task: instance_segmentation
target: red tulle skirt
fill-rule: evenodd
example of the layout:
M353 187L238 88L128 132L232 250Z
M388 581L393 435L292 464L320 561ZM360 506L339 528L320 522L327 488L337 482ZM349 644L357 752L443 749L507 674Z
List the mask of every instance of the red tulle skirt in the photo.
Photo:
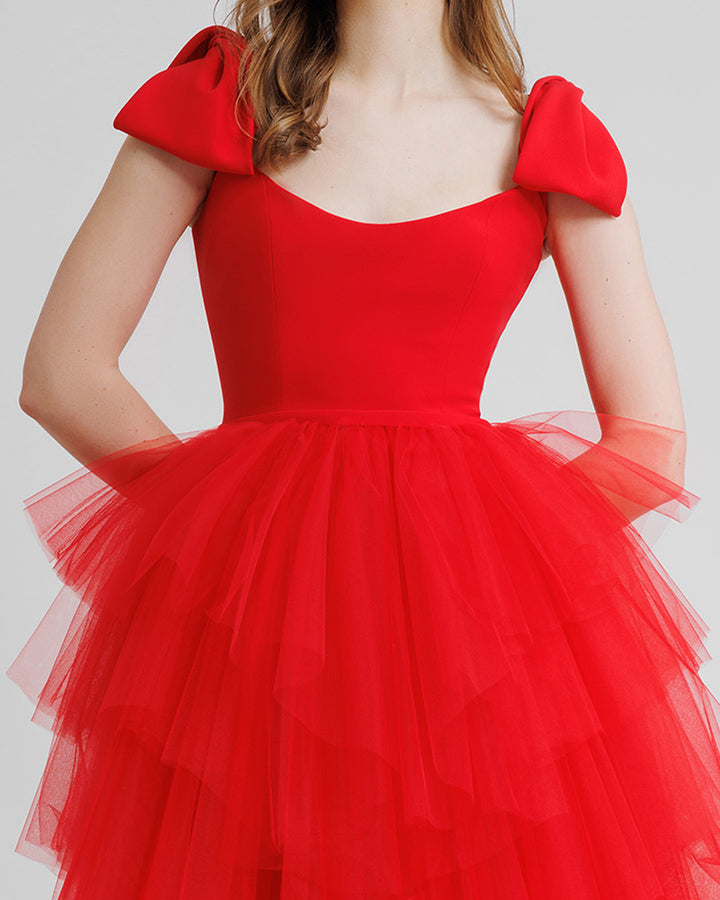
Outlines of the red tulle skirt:
M84 466L24 501L24 508L63 586L7 673L35 703L33 720L54 732L49 757L15 850L58 873L54 900L669 900L716 900L720 893L720 706L697 672L706 659L706 625L660 565L647 544L657 522L684 518L699 497L658 473L673 434L635 422L580 412L545 413L505 422L401 421L292 415L287 411L250 416L180 436L170 445L143 443Z

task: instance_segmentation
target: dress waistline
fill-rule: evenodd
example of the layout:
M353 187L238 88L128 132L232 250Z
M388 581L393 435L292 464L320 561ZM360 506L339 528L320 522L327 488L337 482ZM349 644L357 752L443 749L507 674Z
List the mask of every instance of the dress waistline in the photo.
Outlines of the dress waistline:
M305 408L285 408L262 411L240 415L233 415L224 419L222 424L231 424L246 421L280 421L288 419L312 420L340 424L394 425L411 424L440 424L455 425L490 424L479 412L418 409L358 408L303 407Z

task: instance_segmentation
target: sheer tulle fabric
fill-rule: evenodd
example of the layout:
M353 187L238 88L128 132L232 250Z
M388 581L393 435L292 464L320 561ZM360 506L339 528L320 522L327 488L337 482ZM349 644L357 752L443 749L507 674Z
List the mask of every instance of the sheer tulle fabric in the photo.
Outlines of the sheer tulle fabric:
M59 873L54 900L141 900L395 900L610 898L617 900L706 900L720 896L720 736L718 703L700 679L707 628L611 496L657 504L635 522L684 517L699 498L651 466L674 444L671 429L578 411L546 413L502 423L399 424L295 418L287 412L241 418L208 430L128 448L78 470L25 500L25 510L63 586L8 673L35 703L34 721L54 731L51 753L16 849ZM645 435L641 443L603 447L597 436Z

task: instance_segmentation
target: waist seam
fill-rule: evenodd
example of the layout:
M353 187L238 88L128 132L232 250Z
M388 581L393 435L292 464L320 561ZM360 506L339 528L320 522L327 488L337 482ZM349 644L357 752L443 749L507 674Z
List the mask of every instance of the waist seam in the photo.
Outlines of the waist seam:
M478 411L461 411L399 408L295 407L284 407L229 416L223 419L223 424L237 423L245 421L277 421L292 419L326 422L336 424L386 424L390 425L411 424L469 424L488 423Z

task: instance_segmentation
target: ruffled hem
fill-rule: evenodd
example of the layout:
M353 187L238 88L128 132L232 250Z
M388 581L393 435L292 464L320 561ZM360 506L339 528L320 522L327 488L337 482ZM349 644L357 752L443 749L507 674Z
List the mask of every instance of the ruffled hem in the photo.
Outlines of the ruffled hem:
M663 570L636 527L639 520L684 519L699 497L665 476L672 430L567 410L502 422L411 426L252 417L130 448L77 470L25 500L24 509L63 587L7 673L36 705L32 720L54 732L50 755L15 851L47 864L59 877L53 900L259 900L456 900L460 897L596 900L713 900L720 897L720 706L699 675L708 627ZM620 429L646 437L630 455L617 452ZM649 451L648 434L663 435Z

